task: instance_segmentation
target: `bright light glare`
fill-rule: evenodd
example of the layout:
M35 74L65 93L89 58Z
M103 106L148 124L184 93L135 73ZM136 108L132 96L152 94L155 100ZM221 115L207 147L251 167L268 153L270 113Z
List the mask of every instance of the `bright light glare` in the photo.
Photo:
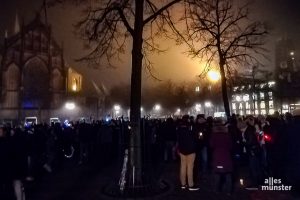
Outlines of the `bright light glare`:
M212 106L211 102L205 102L205 107L211 107Z
M181 111L181 109L179 108L175 111L178 113L182 112Z
M72 90L75 91L77 91L77 85L75 84L72 85Z
M199 112L201 108L201 104L196 104L195 107L196 111Z
M220 79L220 75L219 72L215 71L209 71L208 73L208 77L211 81L215 82L219 80Z
M119 111L121 109L120 105L114 105L114 109L115 111Z
M162 107L158 104L156 104L154 108L156 111L159 111L161 108Z
M65 107L66 109L71 110L75 109L75 103L71 102L67 102L65 105Z

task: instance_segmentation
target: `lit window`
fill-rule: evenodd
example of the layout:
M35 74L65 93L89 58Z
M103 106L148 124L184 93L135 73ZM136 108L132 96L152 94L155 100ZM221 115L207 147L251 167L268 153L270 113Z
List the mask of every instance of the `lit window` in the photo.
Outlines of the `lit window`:
M255 100L257 100L257 94L254 94L253 92L252 98Z
M263 100L260 104L260 108L263 109L265 109L265 102Z
M195 92L200 92L200 87L198 85L195 89Z
M240 110L240 115L243 115L244 114L242 110Z
M235 93L237 91L238 87L234 87L233 90Z
M259 111L257 110L255 110L255 114L258 115L259 113Z
M250 105L249 102L246 102L246 109L250 109Z
M267 84L260 84L260 88L264 88L266 85Z
M271 99L272 101L273 97L273 92L268 92L269 99Z
M258 108L258 104L259 103L255 102L255 108Z
M264 99L264 93L262 92L260 92L260 99Z
M269 108L272 109L274 108L274 102L273 101L269 101Z
M274 114L275 110L274 112L274 109L269 109L269 114L272 114L270 115Z
M237 95L236 97L236 101L241 101L241 97Z
M288 107L290 107L286 104L285 103L282 107L283 109L288 110Z
M241 103L239 103L239 110L243 109L243 104Z
M266 115L266 110L261 110L261 114L264 115Z
M249 115L251 114L250 110L246 110L246 114Z
M73 80L72 89L73 91L77 91L77 79L74 78Z
M272 81L268 82L269 89L270 88L274 87L275 83L275 81Z
M232 103L232 107L235 111L236 107L236 104L234 103Z
M246 86L241 86L240 90L243 90L245 87Z
M249 95L247 94L246 93L243 97L243 101L249 101Z

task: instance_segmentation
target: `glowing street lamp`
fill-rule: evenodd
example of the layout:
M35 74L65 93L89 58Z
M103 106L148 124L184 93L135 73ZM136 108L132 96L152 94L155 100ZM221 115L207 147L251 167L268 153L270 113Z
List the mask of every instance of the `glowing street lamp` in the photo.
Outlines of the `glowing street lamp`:
M207 102L206 101L204 105L206 105L204 106L208 108L212 107L212 103L208 101Z
M65 104L65 108L68 110L74 110L75 108L76 107L74 102L68 102Z
M115 106L114 104L114 110L116 111L120 111L121 108L120 105L116 104Z
M155 112L156 111L159 111L161 108L162 107L158 104L157 103L154 107Z
M115 118L119 116L121 112L121 106L117 104L116 103L113 107L114 111L114 116Z
M209 80L211 80L213 82L217 82L221 77L219 73L220 72L210 70L207 75L208 75Z

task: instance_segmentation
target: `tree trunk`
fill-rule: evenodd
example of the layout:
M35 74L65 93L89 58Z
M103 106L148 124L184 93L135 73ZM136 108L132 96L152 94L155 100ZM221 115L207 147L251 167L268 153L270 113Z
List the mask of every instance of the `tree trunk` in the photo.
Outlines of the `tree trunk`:
M224 60L221 59L219 64L221 77L221 82L222 94L224 106L225 111L227 118L228 120L230 116L230 109L228 96L227 89L227 82L225 72L224 66L225 64Z
M142 184L142 155L141 140L140 117L141 113L140 109L141 105L141 95L142 73L142 61L143 57L142 52L143 37L142 39L143 31L143 14L144 0L135 0L135 16L134 31L132 49L132 63L131 86L130 113L130 124L131 128L129 144L129 178L128 182L131 187Z

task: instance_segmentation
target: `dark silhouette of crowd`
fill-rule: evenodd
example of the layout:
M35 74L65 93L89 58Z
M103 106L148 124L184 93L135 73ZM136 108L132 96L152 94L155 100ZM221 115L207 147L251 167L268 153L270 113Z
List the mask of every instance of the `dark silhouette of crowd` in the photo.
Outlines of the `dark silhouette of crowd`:
M180 170L178 174L178 184L181 188L196 192L201 186L201 180L210 179L214 180L216 192L225 192L229 195L233 193L235 183L239 182L246 187L257 187L263 184L264 179L270 177L279 178L286 184L292 185L295 189L299 189L300 177L300 116L294 116L290 114L282 115L276 113L271 116L242 116L234 115L228 120L216 119L199 114L195 117L186 115L181 118L154 119L142 118L142 148L145 169L159 175L163 163L180 163ZM34 181L46 173L55 173L64 168L66 163L76 166L91 164L98 166L110 165L114 162L119 164L123 161L124 152L128 145L130 129L128 121L121 118L114 120L93 121L91 124L84 121L50 124L33 124L27 127L13 127L6 125L0 127L0 199L15 199L20 200L24 199L24 186L27 182Z

